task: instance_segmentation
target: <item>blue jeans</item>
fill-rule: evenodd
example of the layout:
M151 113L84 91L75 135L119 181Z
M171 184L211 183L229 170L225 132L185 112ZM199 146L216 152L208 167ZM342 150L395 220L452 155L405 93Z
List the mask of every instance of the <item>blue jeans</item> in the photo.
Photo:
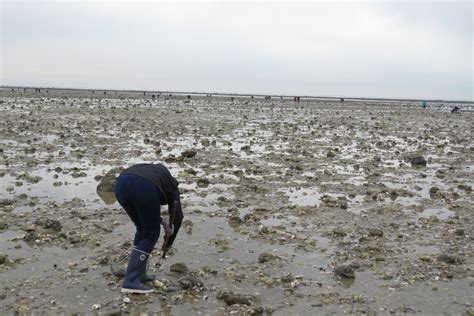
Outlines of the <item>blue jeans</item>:
M160 233L161 218L160 213L160 194L159 190L151 181L139 176L128 174L118 176L115 187L115 194L118 201L125 210L136 227L136 231L134 241L134 246L140 250L147 253L151 253L159 237Z

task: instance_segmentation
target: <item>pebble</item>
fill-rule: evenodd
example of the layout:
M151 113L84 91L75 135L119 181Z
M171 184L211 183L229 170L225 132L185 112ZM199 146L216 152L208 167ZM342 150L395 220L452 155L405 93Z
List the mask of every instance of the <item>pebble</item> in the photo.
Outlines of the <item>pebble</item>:
M0 253L0 264L4 264L7 260L7 255L2 253Z
M460 262L460 260L457 256L445 253L441 253L443 254L438 255L437 260L445 263L452 264L456 264Z
M272 261L276 261L280 259L281 258L277 256L269 253L263 253L258 256L258 263L264 263Z
M186 264L182 262L177 262L179 263L175 263L170 266L170 271L176 273L180 274L184 274L188 273L189 269Z
M359 265L355 263L350 264L337 266L334 270L334 274L339 277L345 278L349 278L351 279L355 278L355 271L358 267L359 269Z
M219 291L216 298L224 300L224 302L228 305L233 305L237 304L242 305L250 305L252 304L251 299L253 298L249 295L247 295L235 293L228 291Z
M343 237L346 236L346 233L343 228L337 227L338 228L334 228L332 232L334 235Z
M187 276L180 278L178 281L179 286L183 289L188 290L197 287L201 287L203 286L203 282L195 277L191 276Z
M203 188L208 187L209 185L209 180L206 178L199 178L197 181L197 186Z
M411 157L410 160L411 165L415 167L426 167L427 163L426 159L423 156L419 155L417 156Z
M112 274L117 277L123 278L125 275L125 267L121 264L116 263L112 263L111 265L110 263L110 269Z
M193 149L189 149L184 151L181 154L182 157L185 158L193 158L195 155L196 157L197 151Z
M381 229L375 228L370 228L366 231L368 231L368 235L372 237L383 237L383 231Z

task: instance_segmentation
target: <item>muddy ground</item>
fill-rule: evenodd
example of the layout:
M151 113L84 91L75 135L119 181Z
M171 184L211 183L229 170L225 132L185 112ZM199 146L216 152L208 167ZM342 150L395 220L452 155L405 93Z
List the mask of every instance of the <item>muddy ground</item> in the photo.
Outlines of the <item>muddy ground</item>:
M123 95L108 96L60 92L49 95L2 91L0 97L0 314L155 314L230 314L318 315L367 314L474 315L473 201L474 171L473 113L450 114L446 107L435 105L423 110L417 103L397 102L388 103L309 101L296 104L291 101L250 99L162 97ZM108 191L105 174L114 175L119 169L140 162L163 162L180 182L185 221L172 251L161 267L154 266L160 254L157 246L149 268L157 275L156 292L147 296L121 295L120 290L121 278L112 274L110 266L126 262L133 234L133 225ZM96 190L100 182L104 184L99 196Z

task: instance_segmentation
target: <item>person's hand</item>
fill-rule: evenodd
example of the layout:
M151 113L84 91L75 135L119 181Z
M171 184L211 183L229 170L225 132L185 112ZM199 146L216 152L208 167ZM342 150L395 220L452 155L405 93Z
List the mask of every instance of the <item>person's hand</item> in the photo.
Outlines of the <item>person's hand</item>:
M168 244L168 238L165 238L165 240L163 244L161 249L163 253L163 255L166 254L167 250L168 252L171 247Z
M166 236L165 234L165 239L161 249L162 251L162 253L161 258L165 258L167 253L171 247L171 245L169 245L170 236Z

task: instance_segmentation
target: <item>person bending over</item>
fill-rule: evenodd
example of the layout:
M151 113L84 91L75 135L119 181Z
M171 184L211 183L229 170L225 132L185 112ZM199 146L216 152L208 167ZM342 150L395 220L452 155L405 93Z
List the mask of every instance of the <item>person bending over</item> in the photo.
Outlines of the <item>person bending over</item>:
M123 171L116 180L115 193L118 201L125 210L136 227L132 250L121 289L121 293L149 293L154 291L142 283L155 280L155 276L146 274L148 259L159 237L162 220L160 213L160 205L168 205L169 217L169 222L163 220L163 224L169 225L169 236L165 236L165 241L162 249L165 253L172 246L182 222L183 216L180 200L180 194L178 188L178 181L174 178L166 167L161 164L137 164Z

